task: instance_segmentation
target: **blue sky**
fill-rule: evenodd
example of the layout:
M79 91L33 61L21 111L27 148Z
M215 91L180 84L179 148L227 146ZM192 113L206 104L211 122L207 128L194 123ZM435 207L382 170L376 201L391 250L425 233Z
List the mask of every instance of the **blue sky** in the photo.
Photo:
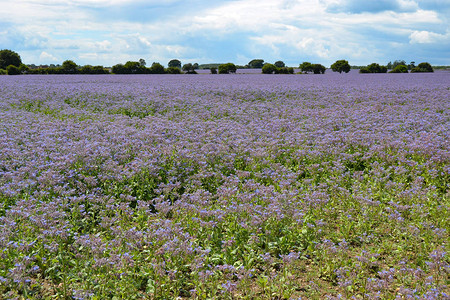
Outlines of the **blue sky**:
M427 61L434 65L450 65L450 0L231 0L227 1L209 0L146 0L0 0L0 48L14 50L20 54L24 63L47 64L59 64L70 58L80 65L89 64L109 66L131 60L145 59L148 64L159 62L166 66L169 59L178 58L184 63L232 62L244 65L254 58L261 58L268 62L283 60L287 65L295 66L304 61L329 65L338 59L346 59L353 65L366 65L373 62L384 64L399 59L418 62Z

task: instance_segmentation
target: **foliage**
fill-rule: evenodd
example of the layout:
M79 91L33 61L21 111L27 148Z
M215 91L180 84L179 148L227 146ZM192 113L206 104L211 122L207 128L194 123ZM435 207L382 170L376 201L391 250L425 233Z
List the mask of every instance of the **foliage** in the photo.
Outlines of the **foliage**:
M312 64L312 69L314 74L324 74L326 70L326 67L320 64Z
M313 64L309 62L303 62L303 63L299 65L299 67L301 70L301 71L305 73L312 72L315 74L324 74L326 70L326 67L320 64Z
M19 54L11 50L5 49L2 50L0 50L0 69L5 69L10 65L12 65L18 67L23 63Z
M21 74L21 72L19 68L20 67L18 67L14 65L9 65L6 69L8 75L17 75Z
M413 67L411 70L411 73L422 72L434 72L434 71L431 65L427 62L421 62L417 67Z
M188 63L183 65L182 70L186 72L186 74L197 74L196 70L195 72L195 67L192 63Z
M277 67L275 65L268 63L266 63L262 68L262 73L266 74L270 74L277 73Z
M150 73L150 72L149 68L147 68L139 62L137 61L127 61L124 65L122 64L118 64L113 66L112 69L112 73L117 74L146 74Z
M277 68L277 73L280 74L293 74L294 72L294 68L292 67L280 67L282 68Z
M390 73L408 73L408 67L406 65L400 64L398 65L394 68L394 69L389 72Z
M180 60L176 59L173 59L169 61L168 66L170 68L177 68L181 69L182 65Z
M62 63L62 68L61 66L62 73L67 74L74 74L78 73L78 67L76 63L74 61L70 60L67 60Z
M387 68L391 70L395 69L397 66L402 65L407 66L406 62L403 60L395 60L394 63L390 62L386 65Z
M82 74L92 74L90 75L99 74L109 74L109 71L102 66L96 66L88 65L84 65L79 69L79 73Z
M362 73L387 73L387 68L386 66L382 66L377 63L373 63L365 67L361 68L359 72Z
M157 62L153 62L151 67L150 69L150 73L153 74L164 74L165 72L164 66Z
M351 68L347 60L337 60L336 62L331 65L331 69L335 72L339 72L340 73L344 72L347 73L349 72Z
M309 62L304 62L300 64L299 67L300 70L305 73L311 72L313 71L313 67L311 63Z
M264 60L262 59L255 59L251 60L248 64L248 67L251 68L255 68L259 69L263 67L264 63Z
M262 67L262 73L265 74L292 74L294 73L294 69L291 67L278 67L273 64L267 63Z
M0 69L0 75L7 75L7 71L3 69Z
M166 69L166 73L169 74L182 74L181 69L177 67L170 67Z
M277 61L273 64L278 68L283 68L285 67L285 63L282 61Z
M210 73L213 74L217 74L217 68L213 67L210 68Z
M232 63L228 63L224 64L220 64L218 68L219 74L223 74L236 73L236 66Z

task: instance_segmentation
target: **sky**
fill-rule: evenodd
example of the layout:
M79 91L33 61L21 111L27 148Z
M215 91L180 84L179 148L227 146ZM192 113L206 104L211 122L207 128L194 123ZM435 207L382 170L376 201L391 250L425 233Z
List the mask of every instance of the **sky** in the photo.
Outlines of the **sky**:
M171 59L179 59L183 63L233 63L243 65L256 58L272 63L281 60L294 67L305 61L322 64L328 66L338 59L347 59L351 65L365 65L375 62L383 64L396 60L427 62L433 65L450 65L450 0L232 0L226 1L208 0L35 0L0 0L0 49L9 49L18 52L25 64L60 64L69 58L81 66L86 64L109 66L143 58L147 63L158 62L166 66Z

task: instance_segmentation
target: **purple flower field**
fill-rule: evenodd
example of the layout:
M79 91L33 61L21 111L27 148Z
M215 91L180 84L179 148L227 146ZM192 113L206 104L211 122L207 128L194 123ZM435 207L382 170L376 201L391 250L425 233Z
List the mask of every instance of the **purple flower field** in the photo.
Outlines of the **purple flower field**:
M448 299L450 295L449 231L450 227L450 72L403 74L340 74L328 72L324 75L273 75L251 74L221 75L72 75L0 76L0 299L10 299L393 299Z

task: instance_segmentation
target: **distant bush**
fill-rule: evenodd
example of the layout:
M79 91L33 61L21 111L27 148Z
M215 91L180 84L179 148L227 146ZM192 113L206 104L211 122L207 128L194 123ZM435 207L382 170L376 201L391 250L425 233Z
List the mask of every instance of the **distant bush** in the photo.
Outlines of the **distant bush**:
M2 50L0 50L0 69L6 69L9 65L13 65L17 67L18 67L23 63L19 54L11 50L5 49Z
M331 69L335 72L339 72L340 73L344 72L347 73L350 71L351 67L348 62L347 60L337 60L336 62L331 65Z
M277 61L273 64L278 68L283 68L285 67L285 63L282 61Z
M181 69L182 65L180 60L176 59L171 59L173 60L169 61L168 66L170 68L176 68Z
M157 62L153 62L151 67L149 71L150 71L151 74L164 74L165 72L164 66Z
M217 68L213 67L211 67L210 70L211 74L217 74Z
M262 59L254 59L252 60L248 63L248 67L251 68L262 68L264 65L264 60Z
M290 67L282 67L277 69L277 73L282 74L294 74L294 68Z
M312 72L313 70L313 65L309 62L304 62L300 64L299 67L300 70L305 73Z
M389 72L390 73L408 73L408 67L405 65L397 65L394 69Z
M219 74L223 74L236 73L236 69L237 69L235 64L231 63L228 63L224 64L220 64L218 68Z
M387 73L387 67L385 66L380 65L377 63L373 63L365 67L361 68L359 72L360 73Z
M326 70L326 67L320 64L313 64L312 67L313 73L316 74L324 74Z
M8 75L17 75L21 74L19 67L18 67L14 65L9 65L6 69Z
M291 67L278 67L274 64L266 63L262 68L262 73L265 74L292 74L294 73L294 69Z
M195 70L196 66L190 63L188 63L183 65L182 70L186 72L186 74L197 74L197 72Z
M422 72L434 72L434 71L431 65L427 62L423 62L418 65L418 66L411 69L411 73Z
M92 74L90 75L97 74L109 74L109 71L102 66L97 66L85 65L80 68L79 71L80 74Z
M0 75L7 75L7 71L3 69L0 69Z
M177 67L170 67L166 69L166 73L169 74L182 74L181 69Z
M299 65L299 67L302 71L304 73L312 72L315 74L324 74L326 70L326 67L320 64L313 64L309 62L303 62L303 63Z
M277 69L278 69L275 65L268 63L267 63L263 65L262 69L262 73L267 74L272 74L277 73Z

